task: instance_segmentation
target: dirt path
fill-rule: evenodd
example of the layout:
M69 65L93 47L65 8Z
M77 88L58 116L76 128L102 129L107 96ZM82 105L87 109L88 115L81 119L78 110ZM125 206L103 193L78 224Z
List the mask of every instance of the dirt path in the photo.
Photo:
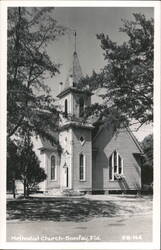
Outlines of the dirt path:
M123 216L111 218L97 218L87 222L78 222L80 223L72 222L53 222L49 221L37 222L18 222L20 223L9 222L7 226L7 241L43 241L47 242L62 241L101 241L105 242L130 241L140 242L144 241L148 242L152 240L152 215L146 215L144 216L137 216L127 217Z

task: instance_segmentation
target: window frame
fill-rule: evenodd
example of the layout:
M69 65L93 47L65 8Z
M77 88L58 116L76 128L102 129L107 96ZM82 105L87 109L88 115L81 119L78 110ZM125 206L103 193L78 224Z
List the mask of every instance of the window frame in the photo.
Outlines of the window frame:
M117 181L116 176L115 178L115 174L118 174L123 175L124 171L124 161L121 155L115 150L114 150L112 154L110 155L108 163L109 167L109 181ZM121 173L119 173L120 166L119 165L119 156L121 160ZM116 154L116 165L114 163L115 159L114 158L115 152ZM116 171L115 172L115 168L116 166Z
M52 154L50 157L50 180L53 181L57 181L57 163L56 165L57 161L57 158L55 154ZM55 167L54 165L55 173L55 177L53 180L52 175L52 168L53 170L52 165L52 157L56 158L55 159Z
M85 156L82 152L79 154L79 181L81 182L86 181L86 160ZM80 176L81 178L81 167L83 170L83 177L81 180ZM81 158L80 157L83 156L83 166L82 168L81 162Z

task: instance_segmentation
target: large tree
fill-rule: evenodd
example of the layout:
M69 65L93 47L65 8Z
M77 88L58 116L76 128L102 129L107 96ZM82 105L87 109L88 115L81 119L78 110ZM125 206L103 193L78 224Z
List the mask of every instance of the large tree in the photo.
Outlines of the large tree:
M51 60L48 50L48 45L57 41L65 32L66 28L59 26L54 18L54 8L10 7L8 10L8 36L7 47L8 51L7 64L7 122L8 150L7 179L13 183L13 193L15 193L15 178L24 181L24 192L26 196L26 190L31 184L41 181L45 176L42 169L39 168L39 164L30 144L31 136L36 134L42 136L54 143L58 143L53 135L53 131L58 129L57 123L59 115L55 102L50 93L50 90L45 81L48 77L52 77L59 72L59 64ZM23 138L28 138L28 145L25 143Z
M30 131L43 136L53 141L54 139L50 131L56 129L56 121L58 117L58 113L53 99L50 94L50 89L45 83L46 77L52 77L57 73L59 73L59 65L52 61L50 57L49 58L48 47L49 43L55 42L61 35L63 35L66 29L58 25L54 17L53 8L14 7L8 8L8 67L7 88L8 92L7 99L7 109L8 113L7 118L7 127L8 137L13 138L13 136L23 133L23 130L29 129Z
M38 158L33 150L33 145L31 139L31 137L29 133L25 133L24 137L23 137L19 143L18 148L18 161L17 174L16 178L22 182L24 186L24 197L25 197L29 196L29 192L34 188L38 188L37 187L38 184L46 179L46 175L44 169L43 170L40 166L40 163Z
M103 69L98 74L94 72L91 77L87 77L80 82L80 88L88 86L89 90L95 90L99 88L104 88L104 94L102 94L103 104L95 107L96 112L113 115L115 112L117 121L124 121L125 124L129 125L129 123L138 123L138 127L153 121L153 51L154 27L153 19L146 19L144 15L140 14L133 14L134 20L132 21L123 20L123 25L120 29L120 32L124 32L127 38L123 44L118 44L110 39L109 36L102 33L97 35L97 37L100 41L104 53L105 65Z
M39 160L35 153L33 149L33 145L31 140L31 136L29 133L25 133L24 136L21 136L21 140L18 140L17 144L10 140L9 139L8 143L7 172L7 187L10 192L12 190L14 198L16 197L16 188L15 181L17 180L21 181L24 186L24 197L28 197L31 190L36 189L38 188L38 184L46 179L46 175L44 169L41 168Z

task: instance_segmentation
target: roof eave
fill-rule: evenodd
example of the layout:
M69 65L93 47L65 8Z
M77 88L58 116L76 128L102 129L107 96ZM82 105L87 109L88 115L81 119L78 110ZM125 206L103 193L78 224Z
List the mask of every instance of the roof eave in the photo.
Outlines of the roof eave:
M85 94L89 96L93 95L93 93L88 90L81 90L74 87L70 87L66 89L65 89L58 94L57 97L60 98L61 98L71 92L77 93L81 93Z
M91 130L95 128L91 125L89 124L82 124L74 122L69 122L71 123L68 123L64 125L60 128L61 131L68 128L72 127L77 128L87 129Z
M134 142L138 148L141 154L144 154L143 150L139 142L129 127L126 128Z
M54 148L48 147L43 146L39 148L38 149L38 150L43 151L52 151L53 152L58 150L56 146L55 148L53 147Z

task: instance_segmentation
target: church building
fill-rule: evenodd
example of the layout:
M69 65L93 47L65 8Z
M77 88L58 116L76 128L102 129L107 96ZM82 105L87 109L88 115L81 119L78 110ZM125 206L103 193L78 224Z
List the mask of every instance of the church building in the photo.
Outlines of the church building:
M96 128L96 124L89 120L85 122L82 119L83 112L86 107L91 105L91 97L92 93L87 90L78 90L77 85L79 81L83 76L78 56L76 51L74 50L72 66L70 70L65 83L60 83L61 90L58 96L61 109L65 113L60 118L60 132L56 135L59 141L60 146L62 150L59 153L57 146L52 146L50 142L40 138L34 138L34 149L40 161L40 165L45 171L47 175L47 179L43 182L39 184L40 191L54 195L58 193L68 192L89 193L131 192L141 190L141 158L142 150L137 140L129 129L125 128L114 131L113 127L106 121Z

